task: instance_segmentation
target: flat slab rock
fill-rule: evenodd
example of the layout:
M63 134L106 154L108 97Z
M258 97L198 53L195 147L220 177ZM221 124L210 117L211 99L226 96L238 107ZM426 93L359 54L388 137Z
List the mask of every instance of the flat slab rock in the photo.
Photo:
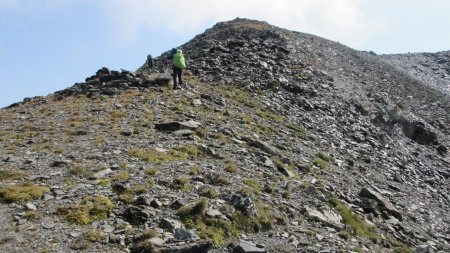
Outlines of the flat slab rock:
M160 251L162 253L206 253L211 250L213 246L211 242L200 242L194 244L178 246L169 247L165 248L161 248Z
M376 200L382 208L395 217L400 220L402 220L402 215L398 209L386 198L381 195L374 190L368 188L364 188L360 191L359 196L368 198Z
M189 120L190 121L179 122L175 122L159 123L155 124L155 128L160 131L167 132L173 132L178 131L183 129L187 129L194 130L198 128L201 124L201 123L195 121Z
M324 210L320 211L309 207L306 207L306 212L308 217L310 218L332 226L338 228L342 228L343 226L342 222L342 218L337 214L330 210Z
M246 241L240 241L239 245L236 247L235 248L233 252L236 253L264 253L267 251L263 248L260 248L255 246L253 243Z

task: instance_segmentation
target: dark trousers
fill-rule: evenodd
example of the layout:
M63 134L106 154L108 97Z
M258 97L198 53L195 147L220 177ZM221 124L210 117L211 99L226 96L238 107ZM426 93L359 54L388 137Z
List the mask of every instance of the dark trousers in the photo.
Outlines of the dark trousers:
M178 78L178 82L181 86L183 84L182 79L182 69L180 69L174 66L173 69L173 77L174 87L178 86L177 85L177 76Z

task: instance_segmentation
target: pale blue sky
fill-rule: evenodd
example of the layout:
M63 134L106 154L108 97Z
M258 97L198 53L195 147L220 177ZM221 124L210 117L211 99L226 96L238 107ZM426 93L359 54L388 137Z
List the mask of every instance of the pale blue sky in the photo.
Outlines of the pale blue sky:
M168 49L184 43L219 21L229 20L238 17L244 17L267 21L272 24L293 30L315 34L342 43L359 50L374 51L380 54L387 53L432 52L450 50L450 0L302 0L214 0L66 0L0 0L0 108L21 100L25 97L44 95L60 90L82 81L103 66L113 69L123 69L134 70L144 63L147 53L157 56Z

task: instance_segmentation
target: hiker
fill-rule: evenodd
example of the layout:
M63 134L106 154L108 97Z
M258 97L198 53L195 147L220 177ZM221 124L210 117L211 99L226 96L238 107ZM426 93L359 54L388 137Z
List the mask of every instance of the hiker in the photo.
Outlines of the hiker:
M153 58L151 54L150 53L147 57L147 63L146 61L147 68L149 71L153 69Z
M186 68L186 62L183 54L181 49L178 49L176 54L173 57L172 63L173 71L173 80L174 84L173 88L176 89L181 89L181 85L183 85L182 78L182 70ZM177 77L178 79L178 83L180 84L177 84Z
M164 69L165 69L170 65L172 65L172 61L175 54L177 53L177 49L176 48L172 48L169 52L167 56L166 57L163 62L164 64Z

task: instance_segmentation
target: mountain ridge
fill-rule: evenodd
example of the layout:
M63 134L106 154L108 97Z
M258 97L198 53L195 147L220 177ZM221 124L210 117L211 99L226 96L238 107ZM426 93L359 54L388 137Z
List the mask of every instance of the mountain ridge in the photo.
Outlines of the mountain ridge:
M185 77L185 90L171 90L167 85L171 78L163 64L164 54L155 59L154 69L148 70L145 64L135 72L101 69L83 82L49 96L31 99L0 111L0 165L1 227L5 234L1 239L0 248L6 251L163 252L333 252L337 251L400 252L444 252L449 250L448 178L450 174L449 142L449 100L445 94L429 87L384 58L367 52L361 52L316 36L281 29L264 22L242 19L217 24L181 46L187 56L189 67Z

